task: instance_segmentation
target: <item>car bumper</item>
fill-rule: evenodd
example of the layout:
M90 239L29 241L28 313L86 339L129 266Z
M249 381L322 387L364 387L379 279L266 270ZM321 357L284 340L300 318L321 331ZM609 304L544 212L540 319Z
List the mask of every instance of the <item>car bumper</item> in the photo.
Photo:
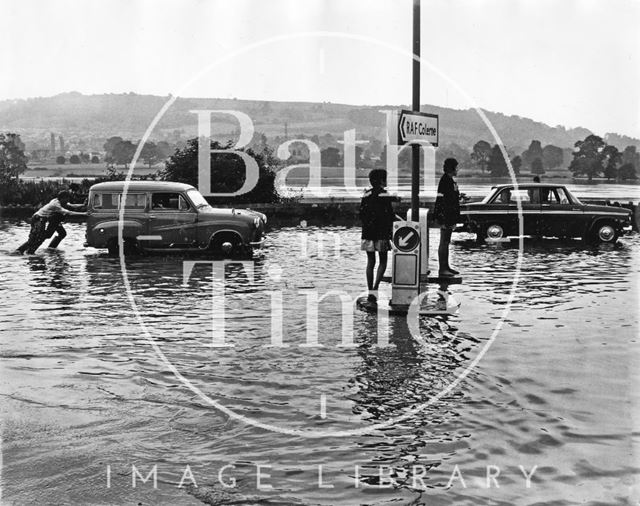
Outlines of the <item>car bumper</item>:
M249 244L252 248L257 249L261 248L264 243L265 243L266 239L266 237L264 237L261 239L262 240L249 242Z

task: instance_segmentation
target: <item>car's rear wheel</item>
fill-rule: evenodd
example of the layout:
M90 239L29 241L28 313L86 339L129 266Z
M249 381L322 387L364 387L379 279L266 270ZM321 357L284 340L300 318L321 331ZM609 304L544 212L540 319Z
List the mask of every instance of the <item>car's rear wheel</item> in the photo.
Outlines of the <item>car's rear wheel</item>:
M615 243L618 238L618 232L616 228L612 222L599 222L594 228L592 232L592 237L595 242L606 243Z
M497 223L489 225L486 229L486 238L492 240L499 240L505 238L505 232L503 226Z

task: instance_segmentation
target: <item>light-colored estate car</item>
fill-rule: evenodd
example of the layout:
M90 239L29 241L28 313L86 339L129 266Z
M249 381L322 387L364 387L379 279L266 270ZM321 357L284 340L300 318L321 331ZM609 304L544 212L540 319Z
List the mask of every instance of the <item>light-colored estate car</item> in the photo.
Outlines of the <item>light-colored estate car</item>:
M266 215L245 209L228 209L212 208L197 189L187 184L171 182L145 181L130 181L128 185L123 220L123 241L125 254L137 252L206 251L216 254L247 256L263 244L265 237ZM96 184L90 188L88 200L88 215L85 245L97 248L107 248L110 254L119 254L118 227L125 181L115 181Z
M482 202L472 203L461 206L461 216L466 230L476 233L478 243L487 240L503 240L510 236L528 235L535 236L550 236L564 238L579 237L588 242L615 243L619 236L631 230L631 211L622 207L583 204L564 185L538 183L520 184L517 188L512 184L496 185ZM521 224L518 206L521 210L522 220Z

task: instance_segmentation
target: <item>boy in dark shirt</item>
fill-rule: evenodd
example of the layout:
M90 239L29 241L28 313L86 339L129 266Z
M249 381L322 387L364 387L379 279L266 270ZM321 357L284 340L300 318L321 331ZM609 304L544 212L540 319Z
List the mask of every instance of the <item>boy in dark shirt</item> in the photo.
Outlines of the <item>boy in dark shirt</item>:
M400 199L389 194L385 189L387 182L387 171L380 169L373 169L368 176L372 187L365 190L360 206L360 218L362 222L361 249L367 253L366 279L369 292L368 298L369 302L376 302L375 294L386 269L388 252L390 248L390 243L394 218L394 213L392 207L392 202L398 202ZM378 252L379 262L377 273L374 281L374 271L376 263L376 252Z
M434 214L436 219L440 225L440 241L438 250L439 264L439 275L445 277L451 277L460 273L453 269L449 264L449 248L452 232L460 218L460 194L457 183L454 178L457 174L458 161L452 157L445 160L443 165L444 173L439 182L434 210Z

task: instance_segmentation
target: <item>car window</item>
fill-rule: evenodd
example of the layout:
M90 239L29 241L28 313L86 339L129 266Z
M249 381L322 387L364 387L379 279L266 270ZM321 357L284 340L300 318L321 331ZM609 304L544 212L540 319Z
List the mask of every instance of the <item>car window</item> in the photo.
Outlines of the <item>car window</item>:
M570 204L571 200L570 202L569 196L566 193L565 189L561 188L557 188L557 193L561 204Z
M106 194L97 193L93 195L92 202L92 207L95 209L119 209L122 195L118 193ZM138 193L127 193L126 202L126 208L131 209L144 209L146 206L146 195Z
M541 202L541 189L539 188L529 188L528 190L527 188L527 193L529 200L529 202L536 204L542 203Z
M528 191L524 189L520 189L516 190L512 188L504 188L498 193L496 197L491 203L497 205L503 204L515 205L519 199L522 203L530 203L530 197Z
M547 198L545 203L558 205L559 204L569 204L570 201L566 193L563 188L551 188L546 190L547 192Z
M159 210L185 211L189 210L189 204L183 196L178 193L154 193L152 196L152 210Z
M187 191L187 193L192 201L196 208L199 208L205 206L209 206L208 202L206 200L199 191L195 190L196 189L192 189Z

